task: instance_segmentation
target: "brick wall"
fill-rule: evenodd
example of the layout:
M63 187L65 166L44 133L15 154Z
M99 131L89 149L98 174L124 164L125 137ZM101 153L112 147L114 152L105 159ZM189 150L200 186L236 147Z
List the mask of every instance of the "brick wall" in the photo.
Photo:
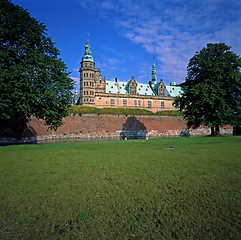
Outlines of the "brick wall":
M190 132L186 132L186 124L182 117L166 116L159 116L137 115L133 116L121 115L108 115L84 114L82 116L76 115L69 116L63 119L64 125L58 128L56 132L49 130L43 120L39 120L34 117L33 116L29 124L29 128L24 133L24 141L37 142L51 142L55 140L73 139L80 140L94 140L109 139L138 138L154 138L185 135L206 135L210 134L210 129L202 127L196 130L191 130ZM232 134L232 126L226 126L220 129L222 134ZM11 141L8 139L0 139L0 141ZM14 139L10 140L14 143Z

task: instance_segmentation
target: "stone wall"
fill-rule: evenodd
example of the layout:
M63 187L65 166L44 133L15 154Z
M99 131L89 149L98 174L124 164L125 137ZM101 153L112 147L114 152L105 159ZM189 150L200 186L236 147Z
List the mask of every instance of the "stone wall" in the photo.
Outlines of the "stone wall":
M34 117L30 121L28 129L25 130L23 139L19 141L13 138L5 138L0 139L0 144L17 143L35 143L67 141L82 141L105 140L114 139L118 140L122 139L145 138L178 137L176 136L201 136L210 134L210 129L204 127L194 130L186 131L186 124L182 117L167 116L129 115L108 115L84 114L82 116L76 115L69 116L63 119L64 125L58 128L56 132L48 129L43 120L39 120ZM233 130L231 126L226 126L221 128L221 134L227 135L231 135Z

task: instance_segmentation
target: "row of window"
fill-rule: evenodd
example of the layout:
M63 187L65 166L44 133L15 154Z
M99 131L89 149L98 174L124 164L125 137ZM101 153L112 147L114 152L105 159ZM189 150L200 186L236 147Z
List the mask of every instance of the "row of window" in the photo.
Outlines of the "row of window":
M134 107L141 107L141 100L134 100ZM110 106L115 106L115 99L110 99ZM127 99L123 99L123 107L127 107ZM152 107L152 101L150 100L148 100L148 104L147 107L150 108ZM165 108L165 104L164 101L161 101L161 109L164 109Z
M84 91L84 95L94 95L94 92L92 91Z
M94 74L93 73L89 73L88 75L88 73L84 73L84 77L87 77L94 78Z
M84 102L94 102L94 99L92 99L84 98Z
M94 87L94 82L85 82L84 80L84 86L90 86Z

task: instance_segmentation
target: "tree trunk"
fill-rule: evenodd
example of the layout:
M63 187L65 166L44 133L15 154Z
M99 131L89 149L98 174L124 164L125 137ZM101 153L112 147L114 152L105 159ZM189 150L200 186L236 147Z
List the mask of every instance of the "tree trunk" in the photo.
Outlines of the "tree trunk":
M211 126L211 136L214 136L215 130L214 132L214 128L215 127Z
M220 130L219 125L215 125L215 135L220 135Z

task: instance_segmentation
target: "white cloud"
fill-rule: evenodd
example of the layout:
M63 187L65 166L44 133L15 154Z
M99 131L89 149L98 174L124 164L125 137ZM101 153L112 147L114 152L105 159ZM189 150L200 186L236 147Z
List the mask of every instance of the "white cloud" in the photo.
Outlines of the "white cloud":
M76 77L71 77L70 75L70 78L76 82L76 83L80 81L80 79Z
M170 81L174 80L178 83L184 81L186 73L186 68L190 58L198 51L205 47L208 42L224 42L231 46L237 54L241 54L241 47L240 43L241 35L241 1L233 0L225 1L227 0L193 0L189 1L185 0L113 0L95 1L90 5L87 4L90 0L81 0L82 7L87 5L94 11L98 11L100 16L110 17L120 34L132 42L141 46L148 52L156 55L161 64L160 68L162 76L166 78ZM144 77L141 73L140 78Z

